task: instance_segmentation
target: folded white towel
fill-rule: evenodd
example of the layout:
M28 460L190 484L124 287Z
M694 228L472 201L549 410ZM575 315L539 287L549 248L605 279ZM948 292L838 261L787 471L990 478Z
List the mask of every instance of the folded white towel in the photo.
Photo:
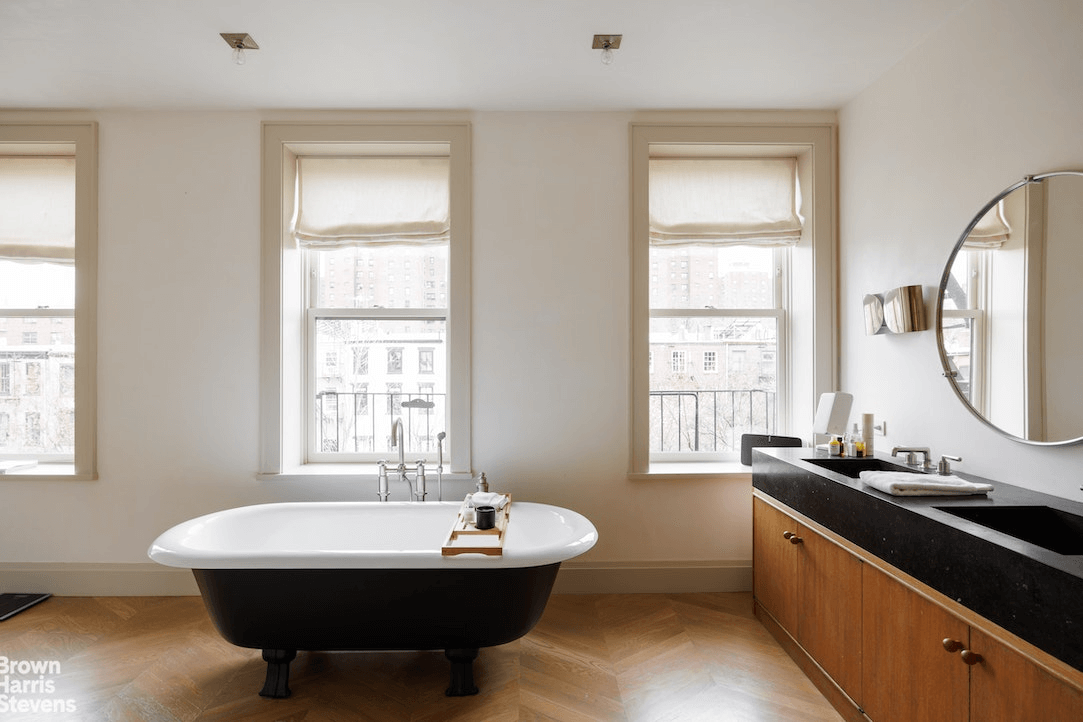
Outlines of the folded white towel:
M994 490L992 485L969 482L953 475L945 476L936 476L906 472L872 471L862 471L859 476L862 482L866 485L888 494L899 496L923 496L984 494Z
M508 495L489 492L475 492L467 497L468 506L475 508L481 506L492 506L498 510L502 509L508 502Z

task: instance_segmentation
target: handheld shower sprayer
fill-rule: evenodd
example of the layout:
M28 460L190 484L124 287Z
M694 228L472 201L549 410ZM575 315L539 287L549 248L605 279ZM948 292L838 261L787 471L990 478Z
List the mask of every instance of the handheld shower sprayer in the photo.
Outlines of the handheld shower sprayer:
M438 501L442 501L442 483L443 461L443 442L446 437L446 432L442 431L437 434L438 467L437 465L438 485Z

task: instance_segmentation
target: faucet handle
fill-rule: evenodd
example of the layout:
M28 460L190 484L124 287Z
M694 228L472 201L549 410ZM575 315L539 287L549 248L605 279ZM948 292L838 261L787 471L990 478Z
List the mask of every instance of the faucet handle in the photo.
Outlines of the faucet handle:
M940 458L937 469L938 475L947 476L952 472L949 461L961 462L962 458L958 456L946 455L942 455Z

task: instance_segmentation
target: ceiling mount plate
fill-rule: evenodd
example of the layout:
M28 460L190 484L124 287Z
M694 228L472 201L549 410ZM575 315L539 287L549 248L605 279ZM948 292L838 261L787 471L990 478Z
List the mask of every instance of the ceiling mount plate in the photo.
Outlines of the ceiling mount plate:
M230 47L236 49L241 48L246 49L259 49L258 45L250 35L246 33L220 33L221 37L225 40Z
M592 49L619 49L620 47L622 36L621 34L594 34Z

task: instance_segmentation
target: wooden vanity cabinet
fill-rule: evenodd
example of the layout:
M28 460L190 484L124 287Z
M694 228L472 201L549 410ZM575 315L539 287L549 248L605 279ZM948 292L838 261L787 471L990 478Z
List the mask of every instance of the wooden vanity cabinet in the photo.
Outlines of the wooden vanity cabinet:
M970 667L970 720L984 722L1042 722L1083 720L1083 690L1062 681L1026 657L982 631L972 628L970 632L970 649L981 656L981 662Z
M862 672L864 693L861 702L866 715L876 722L966 722L969 718L969 668L956 653L945 651L944 639L958 640L966 648L969 644L969 625L874 567L865 564L862 580L863 611Z
M808 527L760 500L755 498L754 551L755 566L754 583L756 598L849 696L860 698L861 672L861 562L853 555Z
M835 540L757 496L754 500L754 594L759 616L845 719L878 722L1077 722L1083 719L1083 674L1035 649L933 591L917 592L923 586L844 540Z
M798 555L787 537L798 531L797 521L757 498L754 498L753 550L754 570L753 582L755 599L785 629L793 633L797 631Z

